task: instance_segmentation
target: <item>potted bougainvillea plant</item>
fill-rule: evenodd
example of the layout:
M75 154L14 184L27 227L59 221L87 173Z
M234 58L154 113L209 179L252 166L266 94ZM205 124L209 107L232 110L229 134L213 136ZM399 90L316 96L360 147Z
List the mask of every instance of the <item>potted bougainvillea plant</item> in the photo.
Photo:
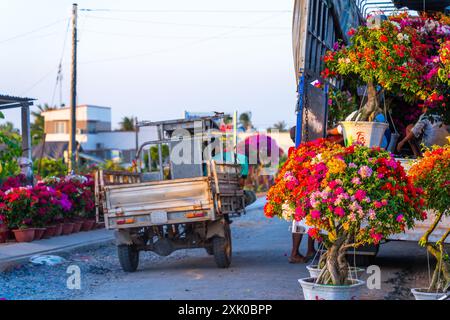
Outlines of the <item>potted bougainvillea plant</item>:
M418 243L427 249L430 254L435 257L437 263L429 287L424 289L411 289L417 300L425 300L436 299L443 295L449 288L450 282L450 261L448 253L445 250L444 244L450 233L450 228L445 229L439 227L445 217L450 215L450 145L442 147L435 147L425 152L423 157L415 162L409 171L409 175L412 177L413 181L418 187L423 188L427 208L434 210L434 221Z
M317 278L307 278L298 280L302 286L305 299L357 299L359 290L364 283L360 280L349 278L349 264L345 258L349 249L368 244L377 244L386 237L413 227L415 219L424 219L423 202L421 198L422 191L411 183L402 166L387 152L379 148L370 148L360 145L345 147L320 138L291 149L286 163L280 171L275 183L268 193L264 210L267 217L277 216L289 220L303 221L309 227L308 235L324 244L326 251L319 259L320 273Z
M33 219L33 207L38 200L32 193L31 187L18 187L16 188L12 188L1 194L2 198L2 212L14 234L15 237L18 242L32 242L35 236L35 230L32 226Z
M386 124L373 121L378 114L385 113L389 103L383 104L381 97L388 94L400 97L408 103L427 108L427 114L438 114L444 118L444 123L448 123L450 117L447 106L450 102L449 87L449 58L448 54L449 44L445 42L450 35L450 19L444 15L430 16L409 16L405 13L388 17L382 16L369 18L367 24L349 31L350 41L348 46L337 43L332 50L327 52L323 58L325 65L322 75L325 79L339 78L344 80L349 79L357 79L361 85L365 85L367 98L362 100L360 109L350 120L342 122L345 138L347 145L358 139L357 132L370 134L372 130L378 134L374 141L380 141L384 131L382 125L387 128Z
M66 214L64 218L66 225L73 225L73 222L82 222L80 229L83 231L90 231L95 225L95 205L93 187L93 181L90 176L74 175L70 175L63 177L50 177L46 178L41 182L53 187L64 194L67 194L72 206L71 211Z

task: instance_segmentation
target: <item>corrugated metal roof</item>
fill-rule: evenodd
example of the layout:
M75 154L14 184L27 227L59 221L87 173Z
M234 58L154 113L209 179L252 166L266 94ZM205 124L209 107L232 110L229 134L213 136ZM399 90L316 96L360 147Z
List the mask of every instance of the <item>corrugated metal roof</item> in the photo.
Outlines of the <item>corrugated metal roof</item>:
M366 18L371 15L383 13L381 14L389 15L393 13L401 11L405 6L401 5L396 7L393 0L354 0L360 9L362 15Z
M6 95L0 94L0 109L2 109L2 105L10 105L16 103L28 102L36 100L37 99L25 97L21 97Z
M414 10L423 11L425 8L425 11L439 11L443 12L446 8L446 7L450 6L450 0L393 0L394 3L397 8L406 7L407 7L412 10Z

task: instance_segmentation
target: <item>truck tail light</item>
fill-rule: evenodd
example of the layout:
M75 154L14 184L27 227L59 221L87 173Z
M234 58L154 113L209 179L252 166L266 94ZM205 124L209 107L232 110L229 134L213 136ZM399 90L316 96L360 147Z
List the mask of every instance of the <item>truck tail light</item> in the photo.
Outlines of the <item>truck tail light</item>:
M133 218L130 218L126 219L116 220L116 224L119 225L127 224L131 224L135 222L135 219Z
M207 213L205 212L199 212L195 213L191 213L185 214L185 217L188 218L194 218L203 217L207 215Z

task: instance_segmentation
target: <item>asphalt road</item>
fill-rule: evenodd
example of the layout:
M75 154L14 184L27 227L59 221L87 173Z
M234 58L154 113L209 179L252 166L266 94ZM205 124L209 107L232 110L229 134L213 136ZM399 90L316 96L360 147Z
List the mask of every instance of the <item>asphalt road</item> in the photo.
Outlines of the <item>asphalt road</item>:
M68 262L54 267L25 265L8 273L0 275L0 298L13 299L284 299L302 299L303 295L297 279L308 276L305 264L289 264L288 259L291 243L291 235L288 229L289 223L275 219L266 219L262 213L263 199L259 199L248 210L247 215L235 219L231 226L233 241L233 259L231 267L227 269L217 269L213 259L202 249L180 250L167 257L161 257L149 252L141 252L141 264L135 273L124 273L120 268L113 244L81 252L73 252L64 256ZM428 279L428 273L426 252L415 243L409 242L390 242L381 247L376 263L381 269L381 289L364 289L363 299L413 299L409 288L426 286ZM81 289L69 290L66 285L68 275L66 271L69 265L78 265L81 271ZM305 253L306 240L302 242L302 249Z
M266 219L262 213L263 199L259 199L248 211L246 216L235 219L232 225L233 245L233 262L229 269L216 269L213 259L202 250L189 250L178 252L172 257L160 259L156 261L144 261L136 273L127 274L116 281L106 283L91 293L82 296L83 299L284 299L303 299L297 279L308 276L305 264L289 264L287 260L291 242L291 236L288 223L277 219ZM383 246L376 262L381 268L382 281L380 290L365 290L363 299L412 299L409 290L410 286L425 286L427 281L427 263L425 251L415 243L391 242ZM306 241L302 241L302 249L305 253Z

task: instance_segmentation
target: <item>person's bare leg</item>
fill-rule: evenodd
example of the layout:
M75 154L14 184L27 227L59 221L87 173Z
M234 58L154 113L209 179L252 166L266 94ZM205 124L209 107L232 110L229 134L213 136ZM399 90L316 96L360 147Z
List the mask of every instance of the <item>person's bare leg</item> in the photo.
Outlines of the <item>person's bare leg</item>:
M291 255L289 259L289 262L292 263L304 263L305 261L305 257L304 257L299 253L299 249L301 242L303 234L299 233L292 233L292 241L293 239Z
M314 257L314 256L316 253L316 251L314 247L314 243L315 243L314 239L308 236L308 248L307 252L306 257L311 258L309 257Z

